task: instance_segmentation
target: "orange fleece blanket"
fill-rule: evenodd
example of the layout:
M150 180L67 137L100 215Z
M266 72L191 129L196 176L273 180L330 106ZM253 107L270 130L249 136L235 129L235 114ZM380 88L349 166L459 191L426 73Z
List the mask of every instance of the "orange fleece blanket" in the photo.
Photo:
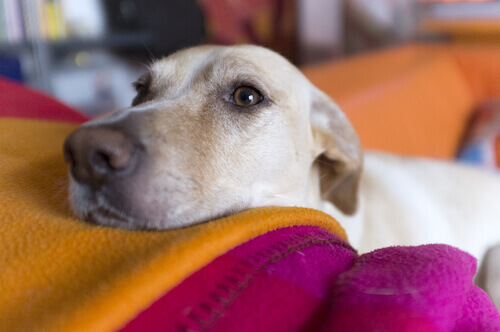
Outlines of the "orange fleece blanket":
M184 229L160 232L130 231L94 226L75 219L70 212L67 200L67 168L62 157L62 144L66 135L75 128L74 124L0 117L0 331L59 331L63 330L80 331L112 330L120 327L184 279L220 255L250 239L274 229L295 225L311 225L320 227L345 239L345 232L334 219L318 211L300 208L264 208L248 211L226 218Z

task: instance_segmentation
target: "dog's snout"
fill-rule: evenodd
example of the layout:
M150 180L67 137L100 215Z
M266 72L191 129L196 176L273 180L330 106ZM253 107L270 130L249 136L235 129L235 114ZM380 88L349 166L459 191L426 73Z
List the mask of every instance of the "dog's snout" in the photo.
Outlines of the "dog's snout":
M97 127L81 127L68 136L64 144L64 158L70 165L70 173L77 182L95 187L100 185L114 177L124 174L135 166L136 145L132 139L119 130L96 126Z

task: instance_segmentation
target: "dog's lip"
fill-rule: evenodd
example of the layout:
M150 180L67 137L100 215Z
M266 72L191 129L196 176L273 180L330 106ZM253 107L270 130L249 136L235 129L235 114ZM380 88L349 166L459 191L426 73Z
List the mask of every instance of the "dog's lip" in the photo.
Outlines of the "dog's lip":
M124 223L128 222L127 218L122 214L111 209L104 207L99 207L94 210L90 212L89 212L87 216L90 221L97 222L102 222L108 220L118 221Z

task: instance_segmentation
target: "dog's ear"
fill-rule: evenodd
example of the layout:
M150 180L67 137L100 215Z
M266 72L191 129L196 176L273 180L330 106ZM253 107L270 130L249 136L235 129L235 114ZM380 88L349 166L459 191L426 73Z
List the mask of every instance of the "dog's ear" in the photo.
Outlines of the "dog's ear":
M357 210L358 196L358 190L363 164L363 153L359 139L353 127L338 106L326 94L312 86L310 117L314 142L313 155L320 171L321 198L331 202L344 213L352 214Z

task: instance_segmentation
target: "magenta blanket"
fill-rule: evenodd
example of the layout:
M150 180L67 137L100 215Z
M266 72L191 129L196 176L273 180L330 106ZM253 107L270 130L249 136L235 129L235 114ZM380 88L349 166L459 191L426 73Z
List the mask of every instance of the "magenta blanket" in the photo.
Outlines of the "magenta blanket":
M427 245L415 247L389 247L359 256L347 243L322 229L308 226L298 226L278 230L265 234L239 246L198 271L165 295L123 328L123 331L334 331L500 331L500 314L486 294L471 283L477 264L472 256L447 245Z

